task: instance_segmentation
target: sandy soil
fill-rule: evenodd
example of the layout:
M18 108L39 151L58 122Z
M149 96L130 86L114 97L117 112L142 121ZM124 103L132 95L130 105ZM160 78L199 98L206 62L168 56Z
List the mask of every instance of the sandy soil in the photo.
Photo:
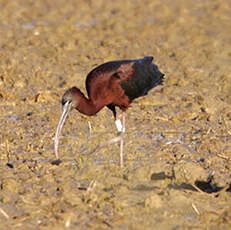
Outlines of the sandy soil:
M82 229L205 229L218 230L231 229L231 85L231 2L226 0L156 0L76 1L72 0L42 1L12 1L0 0L0 175L0 229ZM154 89L146 96L135 101L127 113L127 123L125 147L125 166L122 170L119 166L119 148L117 144L108 146L96 153L88 154L96 145L116 135L116 130L111 112L105 108L93 117L87 117L73 110L62 131L60 142L60 155L64 161L59 165L51 164L54 159L53 140L61 110L60 99L65 90L75 85L85 92L85 76L93 67L106 61L121 59L140 58L146 55L153 55L161 71L166 74L165 84Z

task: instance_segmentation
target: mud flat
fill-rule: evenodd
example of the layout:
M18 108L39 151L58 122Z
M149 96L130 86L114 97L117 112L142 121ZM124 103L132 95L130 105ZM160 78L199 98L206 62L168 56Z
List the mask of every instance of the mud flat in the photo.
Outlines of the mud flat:
M203 1L181 0L171 1L133 0L125 1L119 0L106 3L102 0L96 1L47 1L0 1L0 175L0 229L168 229L174 230L183 229L231 229L231 59L231 2L223 0ZM139 58L147 55L153 55L159 67L166 75L165 83L151 91L148 95L135 101L127 114L127 132L125 144L125 166L122 170L119 166L119 145L109 146L93 154L88 154L97 144L113 137L116 132L111 112L105 108L95 116L89 118L76 112L72 112L62 131L60 142L60 155L63 160L60 165L50 164L54 160L53 139L61 110L60 99L66 88L76 85L85 93L85 76L95 66L109 60Z

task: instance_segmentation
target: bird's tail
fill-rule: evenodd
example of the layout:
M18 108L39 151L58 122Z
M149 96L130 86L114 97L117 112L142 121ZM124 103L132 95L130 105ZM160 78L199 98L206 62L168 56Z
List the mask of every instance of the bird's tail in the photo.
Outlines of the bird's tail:
M151 61L153 61L153 57L151 56L146 56L142 59L140 59L139 64L136 65L136 67L138 71L141 75L141 70L143 76L149 84L148 90L158 85L163 83L164 75L159 69L157 65L156 64Z
M149 56L147 56L142 59L134 60L133 59L134 63L133 67L134 71L134 75L126 81L121 83L121 85L124 90L126 95L128 96L131 101L136 98L147 94L149 90L160 84L162 84L163 80L164 74L159 71L158 66L153 63L153 57Z

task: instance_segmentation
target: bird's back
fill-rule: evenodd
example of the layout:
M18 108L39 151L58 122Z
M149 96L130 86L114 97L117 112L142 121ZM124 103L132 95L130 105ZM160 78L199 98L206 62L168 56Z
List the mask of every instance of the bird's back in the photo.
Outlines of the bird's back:
M113 104L118 106L122 108L127 108L128 104L132 102L136 98L147 94L148 91L157 85L162 83L164 74L161 73L156 65L152 63L153 57L148 56L142 59L113 61L105 63L96 67L87 75L86 82L86 87L89 98L95 103L104 105Z
M86 89L89 96L91 95L91 90L94 84L95 86L96 82L102 82L102 81L105 77L108 81L118 70L122 64L128 64L134 61L132 60L119 60L117 61L112 61L104 63L96 67L88 73L87 77L86 78Z

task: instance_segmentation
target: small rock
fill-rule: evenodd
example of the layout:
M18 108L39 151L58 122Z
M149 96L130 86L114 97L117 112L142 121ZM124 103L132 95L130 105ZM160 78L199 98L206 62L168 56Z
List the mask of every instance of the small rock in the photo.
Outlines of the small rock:
M63 162L59 159L55 160L50 163L53 165L58 165L62 163Z
M6 165L10 168L14 168L14 165L11 163L7 163Z

